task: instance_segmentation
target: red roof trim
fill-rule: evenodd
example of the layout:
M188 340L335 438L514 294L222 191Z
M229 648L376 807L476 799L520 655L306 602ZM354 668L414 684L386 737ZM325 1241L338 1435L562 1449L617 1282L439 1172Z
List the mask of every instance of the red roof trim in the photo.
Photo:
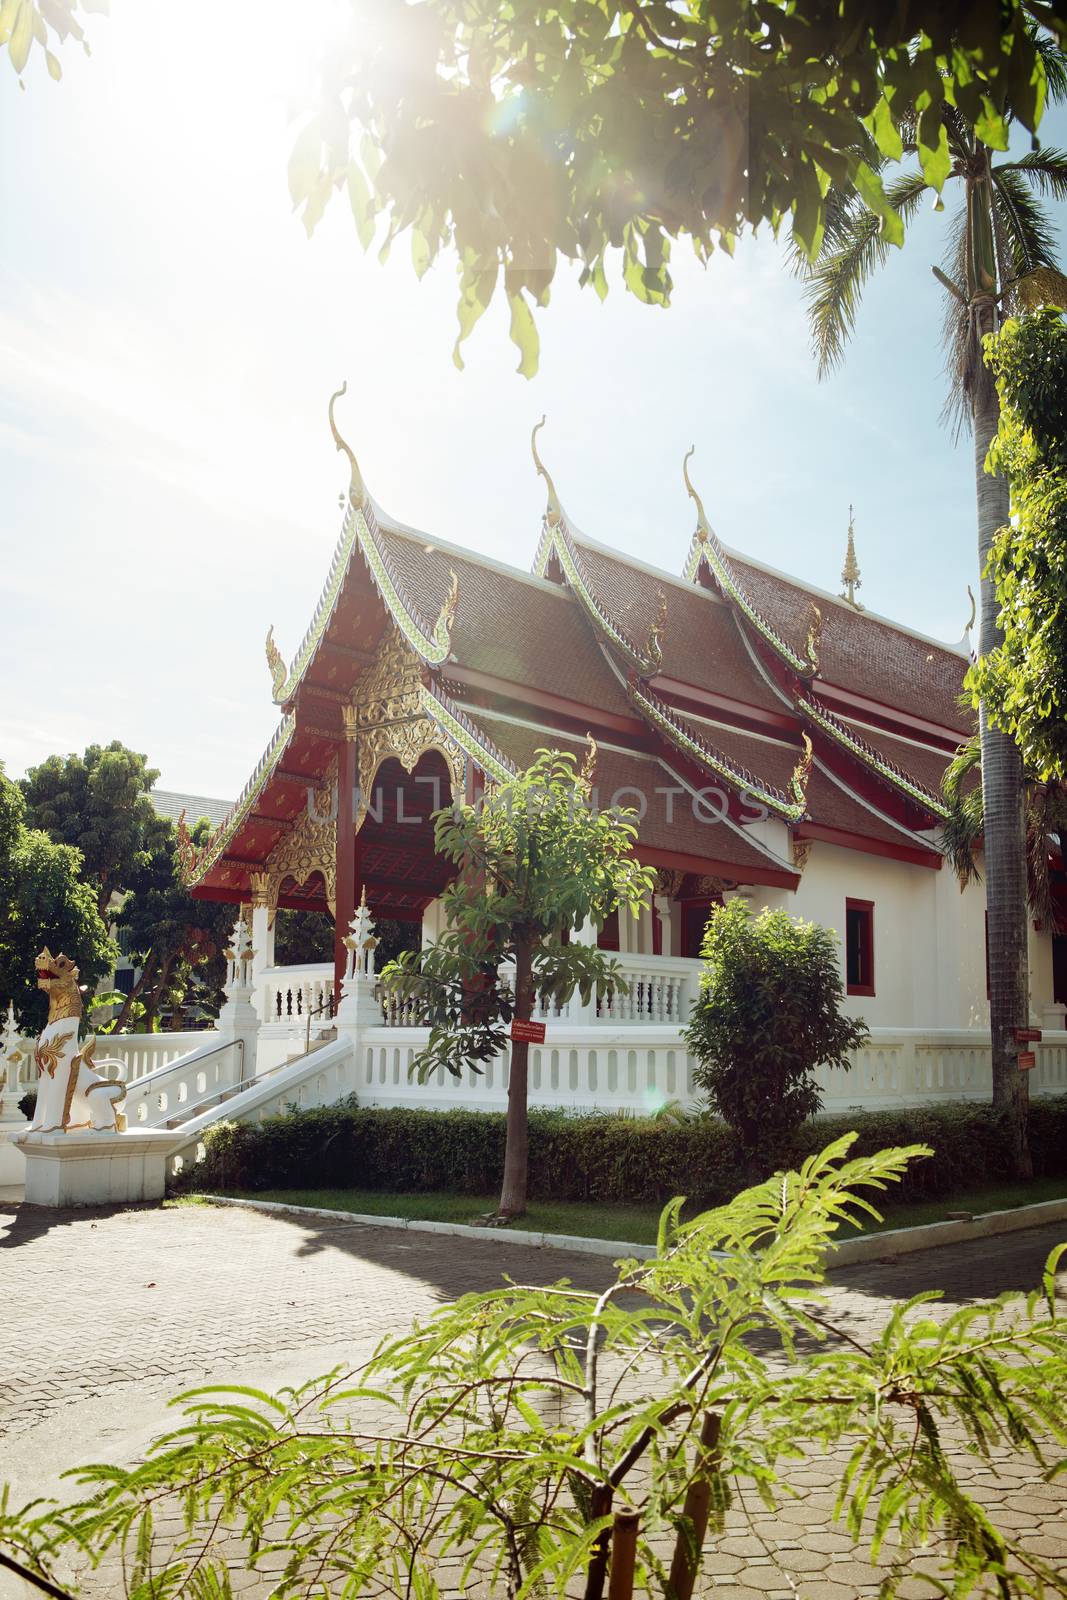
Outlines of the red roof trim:
M648 731L642 719L626 717L524 685L498 678L479 670L449 663L444 675L449 682L487 691L521 706L535 706L539 709L554 712L584 725L582 732L608 729L644 740Z
M940 871L944 859L939 852L854 834L848 831L817 823L807 822L795 826L793 832L795 838L824 842L871 855L880 856Z
M709 710L732 717L740 724L749 724L756 732L770 727L778 732L798 734L801 724L797 717L753 706L718 693L701 689L670 677L658 675L649 680L650 685L658 694L674 702L678 709L684 710L686 701L700 712Z
M740 883L751 883L794 890L800 885L799 873L771 867L741 867L735 863L642 845L639 840L635 846L635 854L644 864L704 875L712 875Z
M951 747L949 753L954 754L967 735L961 731L950 729L880 703L820 678L815 683L819 697L842 716L869 721L883 728L886 732L907 738L910 733L920 733L934 738Z

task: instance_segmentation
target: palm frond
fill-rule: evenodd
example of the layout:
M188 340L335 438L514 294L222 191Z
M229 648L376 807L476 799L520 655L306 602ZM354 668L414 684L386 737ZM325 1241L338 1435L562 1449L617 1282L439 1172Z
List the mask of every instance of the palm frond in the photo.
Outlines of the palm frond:
M1002 172L1025 173L1033 187L1043 196L1057 200L1067 199L1067 152L1053 147L1043 147L1016 160L996 164L993 169L994 182Z
M959 880L962 891L970 881L981 881L975 854L985 825L981 778L980 742L977 733L960 748L943 775L942 790L950 811L940 833L941 844ZM1052 894L1050 845L1054 839L1062 852L1067 833L1067 784L1060 780L1041 782L1030 778L1026 786L1026 831L1028 902L1035 918L1049 931L1058 931L1058 911Z
M956 107L945 105L942 108L941 117L946 129L950 149L957 158L965 158L973 153L975 139L973 127L967 122Z
M1057 104L1067 100L1067 55L1056 40L1048 34L1032 27L1027 30L1044 67L1046 80L1047 98L1049 104Z
M975 774L980 771L980 748L977 733L960 747L943 775L942 790L950 812L941 829L941 844L959 880L961 891L973 880L980 881L975 852L983 829L984 819L981 785L975 782Z
M942 413L942 420L957 440L970 425L972 414L971 403L980 364L980 353L969 308L946 291L942 338L948 387ZM947 276L962 288L967 283L967 206L960 206L951 218L942 266Z
M827 240L817 262L806 269L809 280L808 311L819 374L824 376L839 364L853 330L863 288L877 267L883 264L891 247L882 235L879 216L869 210L858 196L854 196L838 218L833 241ZM886 188L887 199L907 226L928 186L921 172L906 173Z
M1031 189L1021 171L1001 168L993 171L994 210L997 222L1002 227L1006 247L1003 265L1007 281L1018 279L1040 267L1057 268L1056 230L1047 212Z

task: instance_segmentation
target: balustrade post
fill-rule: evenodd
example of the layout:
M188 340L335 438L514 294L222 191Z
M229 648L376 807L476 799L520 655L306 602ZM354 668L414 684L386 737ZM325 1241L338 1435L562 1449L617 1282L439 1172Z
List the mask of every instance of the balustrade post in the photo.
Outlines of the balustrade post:
M26 1131L27 1119L17 1105L21 1095L20 1073L23 1057L31 1046L19 1033L12 1003L9 1002L5 1022L0 1034L0 1187L14 1186L23 1183L25 1170L25 1157L12 1143L12 1137Z
M597 1001L595 991L591 996L588 1004L583 1004L580 993L575 992L568 1004L567 1009L568 1020L581 1027L594 1026L597 1020ZM572 936L575 943L592 948L597 945L598 933L596 924L588 917L583 924Z
M251 899L251 936L252 950L251 965L252 1003L262 1023L271 1020L271 999L264 981L264 973L273 964L274 930L271 924L268 902L269 875L265 872L251 872L249 876Z
M246 1082L255 1076L256 1054L260 1017L252 1001L252 965L254 954L247 926L240 916L234 927L230 947L226 952L228 963L228 975L225 989L226 1001L221 1010L217 1025L220 1042L233 1041L235 1049L227 1054L233 1082Z
M346 952L345 969L335 1023L338 1039L347 1038L351 1045L353 1065L358 1066L361 1055L361 1034L368 1029L382 1024L382 1008L376 992L375 965L376 938L374 934L374 924L364 891L349 924L349 931L343 942ZM387 997L387 1006L393 1018L398 1021L400 1008L392 997Z

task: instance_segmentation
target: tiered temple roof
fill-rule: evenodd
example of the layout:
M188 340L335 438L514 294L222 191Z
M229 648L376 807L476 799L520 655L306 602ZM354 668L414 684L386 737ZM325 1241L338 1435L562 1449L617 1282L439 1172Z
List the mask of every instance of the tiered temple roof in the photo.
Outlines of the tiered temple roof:
M570 526L552 486L532 574L452 546L389 518L368 496L351 452L335 432L353 467L349 506L319 606L300 648L288 666L268 637L268 657L281 718L277 734L232 810L200 852L184 843L186 875L201 896L243 899L306 812L308 792L329 784L351 710L390 662L407 661L395 697L372 715L430 728L455 782L461 768L468 793L527 764L540 746L584 752L588 734L598 742L596 778L600 804L644 802L637 852L652 864L682 875L796 887L804 840L817 839L930 867L939 867L940 776L970 724L959 703L968 654L768 569L722 545L709 526L695 489L697 528L683 575L671 575L595 543ZM428 858L401 871L398 862L412 855L413 832L381 823L360 869L397 914L416 915L444 880ZM330 888L295 873L284 882L279 904L320 905ZM416 747L383 742L376 757L398 755L410 779ZM767 816L787 825L775 849L763 824Z

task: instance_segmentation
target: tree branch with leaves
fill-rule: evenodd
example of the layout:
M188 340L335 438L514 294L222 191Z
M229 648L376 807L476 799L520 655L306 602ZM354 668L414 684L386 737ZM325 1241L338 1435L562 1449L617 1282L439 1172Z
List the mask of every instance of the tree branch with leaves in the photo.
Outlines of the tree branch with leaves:
M508 1050L510 1023L531 1020L539 1001L558 1011L577 993L587 1005L625 987L618 963L595 947L569 937L590 925L599 926L619 907L636 917L649 904L654 876L633 854L637 832L631 810L616 808L599 811L591 803L595 748L591 742L589 758L580 770L573 754L540 750L529 769L490 788L477 803L446 808L435 814L435 850L459 869L443 898L447 927L436 943L423 950L405 952L381 973L384 987L413 1004L430 1037L411 1069L424 1081L437 1070L459 1078L465 1068L478 1072ZM505 1167L499 1210L502 1220L520 1215L526 1210L528 1041L511 1041Z
M1065 1247L1052 1251L1035 1292L937 1314L927 1293L898 1306L869 1340L826 1305L826 1274L838 1230L879 1215L875 1201L926 1148L918 1146L851 1159L849 1134L803 1164L683 1223L679 1199L664 1208L654 1260L623 1260L605 1292L514 1284L464 1298L384 1342L367 1363L274 1395L242 1385L187 1392L182 1419L131 1468L97 1464L72 1473L83 1495L72 1506L0 1504L0 1548L44 1576L69 1552L109 1565L118 1594L228 1596L235 1569L267 1573L276 1600L378 1594L437 1600L443 1554L461 1567L460 1582L508 1597L642 1595L687 1600L730 1511L751 1490L772 1507L791 1496L791 1472L813 1454L828 1469L841 1451L835 1517L871 1555L871 1577L887 1600L923 1578L932 1591L961 1599L994 1589L1005 1600L1067 1595L1067 1580L1051 1555L970 1495L956 1468L961 1457L998 1470L1006 1451L1054 1477L1067 1437L1067 1362L1054 1274Z

